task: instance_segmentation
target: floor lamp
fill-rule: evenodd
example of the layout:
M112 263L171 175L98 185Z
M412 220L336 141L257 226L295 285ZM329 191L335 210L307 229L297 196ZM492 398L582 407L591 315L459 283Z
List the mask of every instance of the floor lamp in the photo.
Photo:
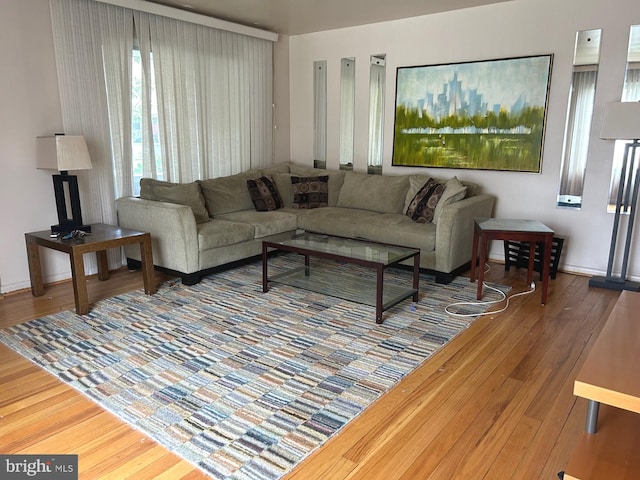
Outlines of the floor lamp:
M58 170L60 175L53 175L53 182L59 224L51 226L51 233L66 233L76 230L91 231L91 226L83 224L80 203L77 176L69 175L68 171L75 170L91 169L92 166L86 142L82 135L56 135L55 136L37 137L37 160L36 169Z
M640 176L638 172L638 164L640 160L640 102L613 102L606 105L600 138L604 139L625 140L633 140L626 144L618 188L613 228L606 276L590 278L589 285L591 286L621 291L623 290L640 291L640 282L627 281L626 276L631 246L633 229L640 184ZM612 272L616 251L622 211L629 212L622 262L621 276L614 276Z

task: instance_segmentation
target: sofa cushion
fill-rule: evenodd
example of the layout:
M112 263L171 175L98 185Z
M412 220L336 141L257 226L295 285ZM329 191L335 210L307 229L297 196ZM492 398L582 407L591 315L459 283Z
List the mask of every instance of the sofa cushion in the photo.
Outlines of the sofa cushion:
M198 182L186 183L183 184L161 181L149 178L142 178L140 181L140 197L144 199L171 203L189 206L192 210L197 224L209 221L209 214L205 206L205 202L199 186Z
M404 175L395 176L391 175L386 176L347 171L344 180L338 199L337 206L341 207L368 210L383 213L402 213L403 206L408 186L408 176Z
M247 180L247 187L256 211L262 212L276 210L282 207L283 205L277 190L274 184L270 178L266 176L263 176L259 178Z
M265 167L261 167L260 170L262 175L271 177L277 173L289 173L290 169L289 166L289 162L284 162Z
M316 208L328 206L328 175L323 175L314 177L304 177L292 176L290 180L293 188L293 202L292 204L294 208Z
M329 176L328 187L328 207L334 207L337 205L339 194L345 178L345 172L338 170L318 169L310 167L305 167L293 164L290 164L290 171L292 175L303 177L307 177L327 175Z
M417 223L413 221L407 216L403 214L380 214L361 218L357 223L354 234L358 237L377 242L393 244L414 248L419 248L423 253L431 252L435 249L436 235L436 226L432 223Z
M291 181L292 173L273 173L271 177L279 194L283 204L283 207L287 208L292 207L293 201L293 187Z
M442 213L443 209L448 205L463 199L467 195L468 187L464 185L454 176L446 183L444 191L434 211L433 223L437 223L438 219Z
M246 210L254 208L247 186L247 180L260 177L262 175L260 171L256 170L251 170L246 172L240 173L235 175L204 180L199 181L206 207L210 216L213 216L225 213Z
M357 222L366 217L378 215L377 213L371 211L336 207L325 207L314 209L297 209L299 213L297 217L298 227L305 230L332 235L355 238L355 232Z
M254 230L253 226L245 223L232 222L224 220L212 219L211 221L198 225L198 246L200 251L231 245L252 240L254 237Z
M284 212L280 210L274 211L259 212L248 210L249 211L235 212L221 215L216 217L216 219L245 224L252 226L254 231L253 238L261 238L272 235L290 231L295 231L297 227L297 219L295 214L288 212Z
M407 208L406 215L416 222L421 223L429 223L433 220L436 207L445 189L444 185L440 184L431 177L421 188L414 197Z

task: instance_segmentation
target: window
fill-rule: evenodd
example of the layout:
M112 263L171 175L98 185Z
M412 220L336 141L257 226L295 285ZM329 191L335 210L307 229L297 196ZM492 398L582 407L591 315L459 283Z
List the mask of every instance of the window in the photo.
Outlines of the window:
M590 136L600 51L601 29L582 31L577 32L574 54L574 67L571 84L565 134L560 182L556 206L581 209L584 178Z
M132 151L133 195L139 195L140 188L139 183L141 178L150 177L162 180L165 179L162 167L162 156L159 138L159 132L157 98L155 90L155 78L153 74L153 57L151 53L150 60L149 76L151 94L149 99L150 111L146 108L143 98L143 83L144 79L141 55L139 49L134 49L132 56L132 65L131 112L132 118L131 127ZM150 151L144 152L143 132L151 128L153 144L148 147ZM143 162L145 157L155 161Z
M640 101L640 25L631 26L627 60L627 65L621 101L625 102L636 101ZM615 206L619 188L619 184L625 149L625 145L631 141L619 140L615 143L609 194L609 199L607 209L610 213L615 212ZM627 178L638 171L638 162L636 162L634 171L627 171ZM630 213L630 206L622 208L621 213Z

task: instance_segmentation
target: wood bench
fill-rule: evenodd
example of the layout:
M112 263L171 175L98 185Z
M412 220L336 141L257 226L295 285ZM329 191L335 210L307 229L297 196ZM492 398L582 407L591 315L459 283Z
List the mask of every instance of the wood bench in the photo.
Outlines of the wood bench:
M619 298L577 376L574 385L574 394L589 401L585 430L573 452L565 473L564 479L583 480L587 479L640 478L640 362L638 358L640 351L640 294L624 290Z

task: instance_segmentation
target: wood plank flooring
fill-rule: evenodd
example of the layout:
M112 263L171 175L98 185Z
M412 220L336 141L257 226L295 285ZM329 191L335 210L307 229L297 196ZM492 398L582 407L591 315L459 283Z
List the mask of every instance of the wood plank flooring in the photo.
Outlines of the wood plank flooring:
M292 480L382 479L386 480L459 479L557 479L558 472L564 469L585 423L586 402L572 395L574 377L620 293L588 287L588 278L558 272L557 279L550 281L547 306L540 306L540 291L513 299L506 311L478 318L474 324L426 362L285 478ZM0 344L0 453L78 453L80 479L207 479L200 471L102 409L82 395ZM44 297L33 298L30 291L7 294L0 301L0 328L73 307L73 292L69 281L47 287ZM106 283L90 277L88 286L90 302L119 293L142 288L142 274L119 269ZM514 286L513 292L525 290L526 272L493 264L484 279ZM156 271L157 282L167 278Z

